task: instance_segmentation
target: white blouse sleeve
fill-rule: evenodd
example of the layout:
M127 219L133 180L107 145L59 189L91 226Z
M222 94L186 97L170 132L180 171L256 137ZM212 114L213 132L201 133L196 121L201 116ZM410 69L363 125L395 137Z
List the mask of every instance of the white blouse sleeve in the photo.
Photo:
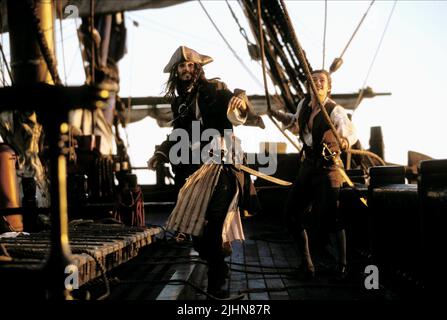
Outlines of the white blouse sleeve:
M347 113L345 109L338 104L333 110L331 114L331 118L336 128L339 135L343 138L347 139L349 143L349 147L351 146L358 140L355 126L349 119Z

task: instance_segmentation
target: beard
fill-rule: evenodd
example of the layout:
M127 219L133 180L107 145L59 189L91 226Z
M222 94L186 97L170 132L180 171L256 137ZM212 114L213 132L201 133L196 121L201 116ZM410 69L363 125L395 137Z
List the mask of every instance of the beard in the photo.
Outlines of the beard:
M200 67L199 69L197 69L192 72L185 71L184 73L177 75L176 80L175 80L177 92L181 95L182 95L191 91L196 85L197 84L201 74L204 72L202 71ZM189 79L182 80L182 79L185 74L189 74L191 76L186 78L188 78Z
M194 76L193 73L186 71L184 72L180 75L179 74L179 79L182 81L188 81L192 80Z
M186 93L191 90L192 87L194 86L195 80L192 76L190 79L186 80L184 80L178 79L177 84L177 89L180 94L182 94Z

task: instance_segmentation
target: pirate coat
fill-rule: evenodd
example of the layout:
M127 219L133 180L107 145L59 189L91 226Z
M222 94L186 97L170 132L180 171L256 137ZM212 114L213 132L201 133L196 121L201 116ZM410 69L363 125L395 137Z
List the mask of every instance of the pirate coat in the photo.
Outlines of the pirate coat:
M179 188L183 186L179 193L177 205L170 217L168 224L172 229L197 235L201 232L207 204L212 195L212 191L216 184L220 173L223 167L232 173L237 184L237 191L230 206L228 220L234 219L236 211L249 210L252 214L260 209L255 189L248 174L238 170L233 165L181 163L173 166L176 177L175 181ZM193 131L192 127L193 121L200 121L200 134L207 129L216 129L222 137L225 130L231 130L233 125L228 116L228 103L234 95L223 82L216 80L207 80L199 84L197 88L185 95L176 97L171 106L173 114L173 129L183 129L188 132L188 136L191 140ZM243 239L243 234L239 225L230 227L230 222L224 226L224 240ZM168 139L156 151L168 157L170 149L176 142ZM200 152L209 141L200 141L198 146L197 141L190 141L189 150L191 159L194 148L200 148ZM239 114L233 114L232 119L239 119L239 124L244 123L243 117ZM191 214L185 215L185 210Z

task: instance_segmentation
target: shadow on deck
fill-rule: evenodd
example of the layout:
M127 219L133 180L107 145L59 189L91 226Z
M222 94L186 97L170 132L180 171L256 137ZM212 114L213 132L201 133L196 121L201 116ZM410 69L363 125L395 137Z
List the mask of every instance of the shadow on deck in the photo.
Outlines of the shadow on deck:
M377 290L366 290L364 284L364 273L365 263L360 260L350 260L350 271L348 277L342 281L336 281L330 270L333 259L328 252L316 252L315 259L317 270L317 278L310 281L300 280L297 268L301 260L294 247L293 243L283 231L283 227L278 223L272 225L272 218L260 216L243 221L247 241L233 243L233 254L226 259L231 269L226 285L231 297L243 295L243 300L295 300L362 301L391 300L399 298L396 294L382 287ZM189 241L175 242L167 233L164 241L156 241L153 245L142 250L138 257L109 273L111 279L112 289L109 299L126 300L202 300L209 299L205 293L207 285L207 270L206 263L200 259ZM152 224L162 224L167 215L153 214L149 220Z

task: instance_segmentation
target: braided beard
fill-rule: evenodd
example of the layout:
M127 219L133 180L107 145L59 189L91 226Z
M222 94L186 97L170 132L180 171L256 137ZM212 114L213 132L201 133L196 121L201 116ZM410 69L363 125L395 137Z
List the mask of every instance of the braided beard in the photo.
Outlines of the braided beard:
M187 93L193 91L194 87L197 85L201 70L196 69L191 75L191 79L187 80L182 80L179 78L177 78L177 90L180 95L186 94Z
M194 87L196 83L196 79L191 79L189 80L178 80L177 85L177 90L180 95L187 94L185 93L191 92Z

